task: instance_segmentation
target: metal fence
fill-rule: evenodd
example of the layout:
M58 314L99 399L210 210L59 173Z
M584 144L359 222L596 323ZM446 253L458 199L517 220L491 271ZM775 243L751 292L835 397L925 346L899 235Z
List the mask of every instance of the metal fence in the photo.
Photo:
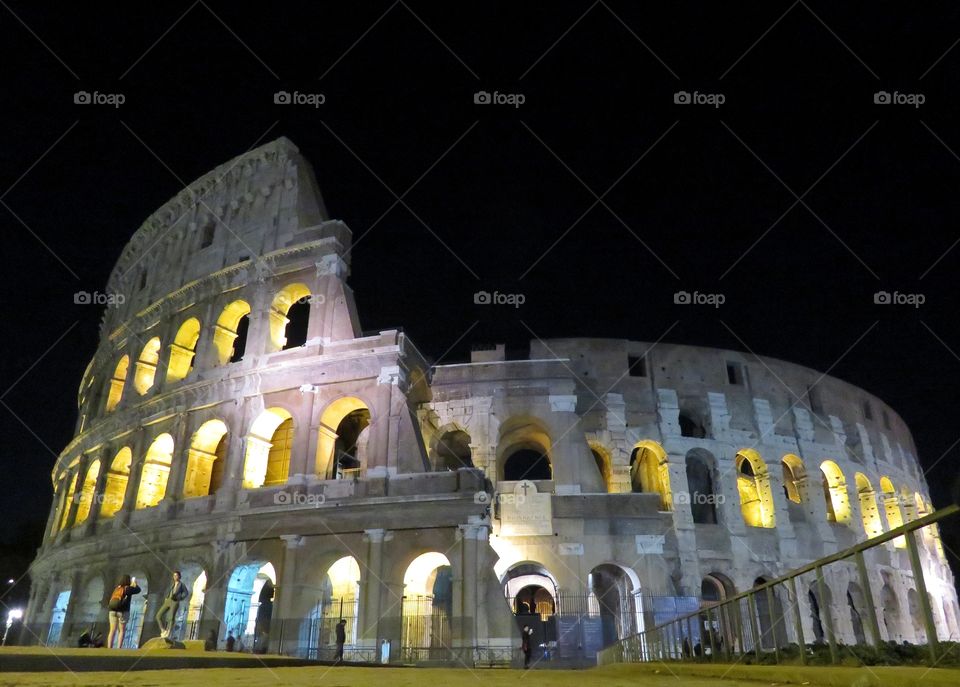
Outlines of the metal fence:
M918 629L926 639L926 661L931 665L938 664L944 655L938 636L930 597L928 593L917 538L923 529L960 512L960 506L953 505L792 571L781 577L717 602L705 603L697 610L663 622L647 625L647 629L616 642L598 653L598 664L678 660L713 661L737 661L748 657L759 662L797 661L803 665L822 648L826 661L836 664L842 659L831 604L818 601L831 598L824 579L824 569L830 565L854 563L862 595L862 609L850 604L853 633L871 651L878 653L893 643L883 640L864 553L892 541L905 542L914 582ZM813 575L814 585L809 592L812 609L812 632L805 635L798 594L798 578Z

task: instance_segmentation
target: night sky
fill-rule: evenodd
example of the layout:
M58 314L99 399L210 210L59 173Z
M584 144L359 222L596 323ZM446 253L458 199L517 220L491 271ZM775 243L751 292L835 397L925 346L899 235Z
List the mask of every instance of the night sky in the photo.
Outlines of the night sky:
M200 175L257 145L286 135L313 164L330 216L344 220L354 231L353 284L364 330L402 326L427 355L448 362L467 359L471 343L504 341L518 353L535 336L596 336L707 345L784 358L850 381L886 400L911 426L936 506L956 498L960 432L956 409L960 346L955 275L960 261L960 133L957 128L960 7L956 3L800 2L643 4L617 1L532 3L429 3L399 2L259 4L169 2L118 6L93 3L0 2L0 173L3 327L0 381L1 578L20 576L38 543L51 501L50 467L74 430L77 387L97 344L101 308L73 303L76 291L101 291L126 241L149 214ZM474 305L477 290L525 295L520 308ZM674 304L679 290L724 294L722 308ZM277 91L324 95L322 106L274 104ZM880 290L924 296L921 306L874 304ZM78 91L123 95L123 105L74 104ZM523 95L523 104L474 104L477 91ZM960 522L943 527L946 547L960 552ZM674 103L678 91L694 94L722 105ZM879 92L897 93L904 104L875 104Z

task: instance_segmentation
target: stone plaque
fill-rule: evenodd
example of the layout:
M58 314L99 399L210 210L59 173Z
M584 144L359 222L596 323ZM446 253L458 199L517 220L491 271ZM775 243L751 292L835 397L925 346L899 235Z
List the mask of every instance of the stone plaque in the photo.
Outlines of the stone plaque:
M516 483L511 493L498 492L497 496L501 522L501 536L546 535L553 535L551 494L547 493L543 494L539 493L535 484L529 480L523 480Z

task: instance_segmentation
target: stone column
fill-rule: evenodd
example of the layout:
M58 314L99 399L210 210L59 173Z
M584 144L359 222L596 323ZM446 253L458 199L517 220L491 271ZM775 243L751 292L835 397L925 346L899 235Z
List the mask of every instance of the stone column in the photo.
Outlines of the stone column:
M304 545L304 537L299 535L280 535L286 545L283 552L274 599L274 613L271 625L269 650L273 653L286 654L285 646L295 647L298 640L299 625L295 605L300 595L300 586L296 583L298 556ZM281 632L281 622L283 627Z
M367 477L377 477L381 478L387 476L391 463L395 464L395 460L391 460L392 456L390 437L390 426L394 418L392 403L392 391L398 382L399 372L397 368L383 367L380 372L375 393L375 408L370 409L375 419L369 430L366 472Z
M384 543L393 537L386 529L366 529L363 539L367 544L366 559L361 566L359 626L357 634L357 648L368 648L376 650L384 636L380 624L384 603L400 603L388 598L388 588L383 579L383 563Z
M134 440L131 444L131 463L124 498L124 502L114 517L125 525L129 523L132 511L136 509L136 498L145 457L145 432L143 427L137 427Z
M86 521L83 525L82 536L86 537L91 535L95 532L100 515L101 507L102 507L106 482L110 466L109 461L110 460L109 451L106 447L102 447L99 452L100 468L97 479L91 498L90 510Z
M188 432L189 426L187 413L180 413L177 418L175 429L173 433L174 443L174 453L172 457L165 493L160 506L168 519L176 516L176 504L182 500L183 485L189 457L189 444L190 436Z

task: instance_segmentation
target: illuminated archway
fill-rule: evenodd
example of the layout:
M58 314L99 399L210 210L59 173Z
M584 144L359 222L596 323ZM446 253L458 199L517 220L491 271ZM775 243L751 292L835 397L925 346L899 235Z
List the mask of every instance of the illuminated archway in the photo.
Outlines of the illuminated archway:
M242 358L245 352L247 330L251 309L249 304L243 300L235 300L226 306L217 320L213 336L213 343L217 353L217 360L219 365L224 365L230 362L234 362Z
M113 375L109 382L109 387L105 410L109 412L114 410L121 400L123 391L125 385L129 367L129 355L123 355L118 362L114 370Z
M159 359L159 355L161 344L159 337L152 337L144 346L136 364L134 380L134 386L136 390L140 395L144 395L153 387Z
M368 433L363 431L371 424L371 416L367 403L356 397L348 396L336 399L327 406L321 415L319 427L315 469L317 474L329 478L340 478L355 474L356 470L361 470L365 461L365 443Z
M659 443L649 440L644 440L637 443L634 447L630 457L631 487L633 492L656 493L660 495L660 511L673 511L673 500L669 474L668 457L666 452Z
M445 649L451 646L452 586L452 570L450 562L444 554L437 552L429 552L420 555L409 564L404 575L404 588L402 610L402 648Z
M336 626L342 618L345 622L345 644L349 647L357 642L361 571L358 561L350 555L337 560L328 569L321 582L319 596L315 605L301 624L300 637L300 644L305 650L301 652L305 657L313 657L312 650L319 649L317 657L324 660L332 660L336 658Z
M271 562L257 561L238 565L233 571L229 580L225 604L224 620L225 632L231 633L246 646L253 647L255 638L269 632L270 622L272 617L273 603L277 578L275 569Z
M517 481L525 479L536 480L549 480L553 477L550 450L552 442L545 426L540 420L525 415L508 419L501 427L497 449L499 472L498 478L507 481Z
M717 524L717 519L716 505L717 499L714 489L714 474L716 463L713 454L702 448L693 448L686 454L685 461L688 501L694 523L699 524Z
M198 639L200 623L203 617L203 611L207 580L207 572L201 569L197 575L196 568L183 571L184 580L191 590L188 604L183 619L186 627L181 630L181 638ZM191 585L190 580L195 573L196 575Z
M145 456L138 489L135 507L139 509L155 506L165 497L174 447L174 441L170 434L164 433L155 438Z
M896 529L904 524L902 512L900 506L900 500L893 484L889 477L883 475L880 480L880 485L885 515L889 529ZM906 538L902 535L895 538L893 541L896 548L906 548Z
M838 465L830 460L826 460L820 466L822 477L822 485L826 508L828 521L843 524L849 524L851 520L851 509L844 475Z
M864 531L868 539L883 534L883 529L875 492L868 478L863 473L858 472L855 475L855 479Z
M737 453L735 461L737 473L737 482L741 505L741 512L745 523L750 526L768 528L772 528L776 526L774 502L767 467L758 452L752 449L743 449Z
M192 368L195 355L197 342L200 336L201 324L197 318L191 317L181 325L170 348L170 358L168 363L166 380L168 383L184 379Z
M309 312L309 298L311 294L309 288L301 283L287 285L274 298L269 313L271 342L274 350L281 350L301 345L305 342ZM294 333L298 334L296 340L292 337Z
M793 454L785 454L781 460L784 492L788 500L799 505L806 500L806 483L807 477L805 467L802 460L797 456Z
M206 422L200 426L191 439L182 495L186 498L205 496L215 493L222 482L228 444L227 427L225 423L217 418Z
M612 458L609 450L598 441L589 441L588 444L590 451L602 480L603 488L606 493L612 493L615 491L613 475Z
M471 439L469 434L461 429L452 429L444 432L435 438L432 454L434 471L454 470L473 467L470 443Z
M132 455L131 449L123 446L113 458L106 476L103 499L100 511L100 518L112 517L122 507L129 478Z
M78 525L86 521L89 515L94 498L97 480L99 476L101 464L100 460L94 460L88 467L81 489L76 517L74 522L74 526Z
M284 483L287 479L294 432L293 416L283 408L275 407L263 411L253 423L246 439L246 447L244 459L243 488L256 488Z
M68 485L66 493L62 503L58 531L63 530L67 525L70 512L79 480L79 472L75 471L67 477L66 485Z

